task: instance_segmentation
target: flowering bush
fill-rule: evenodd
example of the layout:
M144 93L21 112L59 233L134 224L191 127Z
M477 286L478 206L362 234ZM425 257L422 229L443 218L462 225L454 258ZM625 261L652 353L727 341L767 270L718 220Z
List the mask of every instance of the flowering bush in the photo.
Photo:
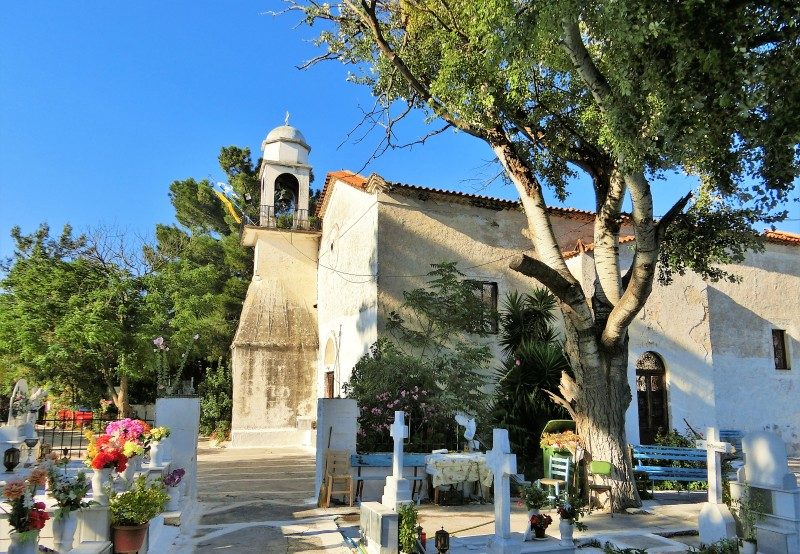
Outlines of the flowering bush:
M94 469L115 468L118 473L124 471L127 465L127 458L123 451L123 446L116 437L108 434L96 435L90 431L86 431L85 436L88 440L86 466Z
M181 468L178 468L168 473L164 478L163 476L163 483L168 487L176 487L181 483L182 479L185 474L185 469Z
M32 475L26 480L12 481L6 484L3 491L3 495L6 501L11 507L11 511L6 511L9 523L17 533L35 532L42 529L49 517L46 511L46 505L42 502L34 502L35 489L42 483L42 471L44 471L44 476L46 480L46 471L42 470Z
M563 497L556 500L556 508L558 513L562 520L567 520L579 530L584 530L588 527L579 520L584 514L583 510L584 504L583 500L579 497L568 495L565 493Z

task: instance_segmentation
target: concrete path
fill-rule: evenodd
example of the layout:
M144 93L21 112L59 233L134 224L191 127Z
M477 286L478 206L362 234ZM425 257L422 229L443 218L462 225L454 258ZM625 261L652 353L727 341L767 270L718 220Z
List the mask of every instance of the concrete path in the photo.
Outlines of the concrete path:
M355 509L318 510L315 505L316 495L313 491L315 469L313 453L298 449L222 449L205 447L201 442L198 457L199 512L192 539L195 552L204 554L217 553L306 553L349 554L350 550L344 547L335 519L340 512L349 512Z

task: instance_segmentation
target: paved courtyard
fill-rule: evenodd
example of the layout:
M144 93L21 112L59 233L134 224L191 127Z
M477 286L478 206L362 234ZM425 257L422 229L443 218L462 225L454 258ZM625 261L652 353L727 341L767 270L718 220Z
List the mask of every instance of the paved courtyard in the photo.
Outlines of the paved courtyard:
M298 449L218 449L209 447L201 441L198 456L198 498L200 514L193 535L194 551L203 554L220 553L255 554L300 553L349 554L349 550L341 547L342 538L334 521L337 514L335 510L327 511L315 509L316 498L312 496L315 470L313 453Z

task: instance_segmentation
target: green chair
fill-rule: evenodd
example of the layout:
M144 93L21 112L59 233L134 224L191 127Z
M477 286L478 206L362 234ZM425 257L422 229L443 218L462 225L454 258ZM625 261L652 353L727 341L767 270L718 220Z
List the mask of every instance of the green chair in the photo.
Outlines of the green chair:
M567 489L570 481L571 461L569 457L554 455L549 459L549 478L545 477L538 480L539 486L554 487L555 491L555 495L548 495L551 500L560 497L560 487Z
M588 484L589 494L589 514L592 510L592 498L593 494L608 493L609 504L611 516L613 519L613 497L612 486L608 481L613 477L613 467L612 463L605 461L594 460L590 462L588 474L590 478L590 483ZM604 479L602 483L597 483L597 477Z

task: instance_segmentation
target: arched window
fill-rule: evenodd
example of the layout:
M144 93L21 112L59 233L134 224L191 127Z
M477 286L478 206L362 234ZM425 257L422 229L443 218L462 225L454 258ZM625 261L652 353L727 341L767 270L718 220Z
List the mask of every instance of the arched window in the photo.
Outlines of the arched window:
M669 428L669 423L666 387L666 368L662 359L656 352L644 352L636 362L636 387L639 421L640 443L645 444L653 444L655 437L659 432L666 433Z
M296 210L299 196L299 183L297 179L294 175L287 173L283 173L276 178L275 187L274 208L276 217L285 216L293 216Z
M333 337L330 337L327 342L324 353L323 361L325 368L325 398L334 398L335 378L336 345Z

